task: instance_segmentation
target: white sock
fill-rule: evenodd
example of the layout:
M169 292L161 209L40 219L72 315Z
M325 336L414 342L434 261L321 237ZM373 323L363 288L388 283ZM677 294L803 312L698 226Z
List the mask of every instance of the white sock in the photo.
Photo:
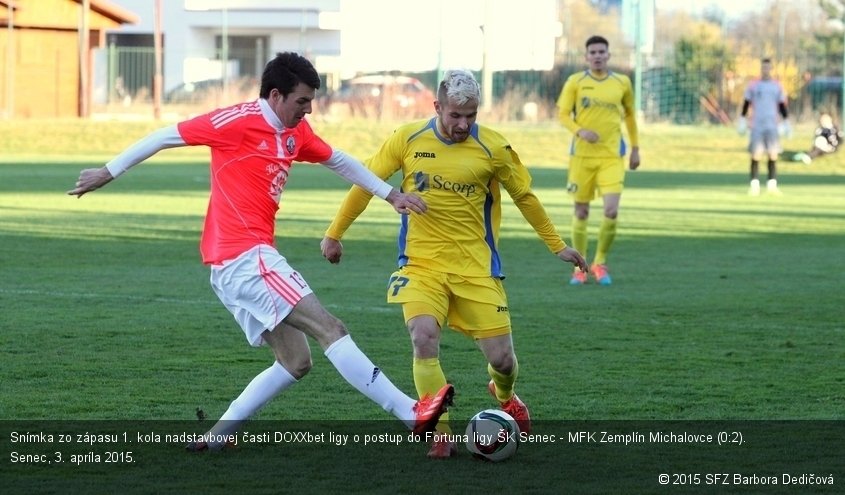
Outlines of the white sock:
M350 335L346 335L335 342L325 350L325 355L343 377L348 382L360 392L378 404L386 411L391 413L411 428L415 420L413 409L416 401L405 394L395 386L379 368L375 366L353 341Z
M211 437L209 443L209 447L219 447L226 442L218 441L222 438L235 434L241 424L254 414L274 397L297 382L297 381L277 360L274 364L259 374L250 382L239 396L232 402L227 410L220 419L208 433Z

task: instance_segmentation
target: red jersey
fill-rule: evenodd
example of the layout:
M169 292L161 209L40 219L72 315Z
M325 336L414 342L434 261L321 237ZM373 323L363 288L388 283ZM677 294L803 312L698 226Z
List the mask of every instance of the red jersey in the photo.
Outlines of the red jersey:
M303 120L294 128L285 128L264 99L216 110L179 123L176 128L187 145L207 145L211 152L210 175L210 196L201 239L200 248L204 264L217 264L236 257L260 243L275 246L275 217L292 162L323 162L331 157L333 149L314 133L307 121Z

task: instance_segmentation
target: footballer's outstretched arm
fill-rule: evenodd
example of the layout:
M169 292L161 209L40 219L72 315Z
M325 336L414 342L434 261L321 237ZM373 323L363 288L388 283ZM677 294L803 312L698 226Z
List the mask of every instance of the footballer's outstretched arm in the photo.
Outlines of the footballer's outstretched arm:
M364 166L361 162L339 150L335 150L330 158L322 164L351 183L365 190L370 195L376 195L390 203L398 213L407 214L412 212L419 213L424 213L426 209L424 201L416 195L405 194L397 190Z
M104 186L127 171L131 167L142 162L163 149L183 146L187 145L178 132L177 127L173 125L159 129L149 134L122 152L102 167L82 170L74 188L66 193L79 197Z
M351 188L340 205L339 209L320 244L322 255L330 262L334 264L340 262L343 248L340 240L345 232L367 207L373 195L377 194L393 206L396 211L402 214L417 213L424 213L427 207L424 201L416 195L402 193L383 181L394 171L386 169L377 174L366 167L357 160L340 151L336 150L330 159L322 163L336 173L355 185Z
M539 199L530 190L512 200L525 218L551 251L561 260L571 263L583 271L588 272L587 262L579 252L566 244L558 234Z

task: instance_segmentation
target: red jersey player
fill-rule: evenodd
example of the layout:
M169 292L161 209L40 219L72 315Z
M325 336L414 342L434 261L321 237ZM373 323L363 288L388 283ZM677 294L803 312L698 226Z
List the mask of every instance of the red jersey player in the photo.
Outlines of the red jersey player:
M265 67L258 99L214 111L153 132L125 150L103 167L82 170L74 188L67 193L78 197L100 188L145 159L166 148L203 145L211 150L210 182L211 191L201 239L202 262L210 266L212 288L233 315L253 347L267 343L274 351L276 361L252 380L208 433L186 447L192 451L223 448L242 423L271 399L295 383L311 369L311 353L305 336L313 337L342 376L357 389L419 434L433 429L455 392L449 384L435 394L416 401L395 387L385 375L355 344L341 321L326 311L303 278L274 247L275 214L293 162L319 162L345 179L388 201L399 214L424 214L427 205L418 197L401 193L366 169L359 161L330 146L314 133L304 116L310 113L321 80L311 62L296 53L278 53Z

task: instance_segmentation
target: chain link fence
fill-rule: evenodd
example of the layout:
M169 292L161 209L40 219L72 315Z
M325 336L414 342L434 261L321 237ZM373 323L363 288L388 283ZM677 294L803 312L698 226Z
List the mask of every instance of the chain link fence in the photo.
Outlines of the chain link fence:
M642 57L640 117L646 122L666 122L680 124L728 124L736 119L742 104L743 91L751 79L739 77L731 62L721 56L676 51ZM557 118L556 102L566 78L571 74L586 69L582 53L562 54L551 71L502 71L493 73L491 113L485 119L497 121L551 121ZM152 85L154 70L154 55L151 48L112 48L101 52L95 57L98 75L93 108L95 112L141 111L152 104ZM790 111L795 121L815 121L819 112L826 111L838 117L841 102L842 82L838 62L809 57L791 63L787 76L777 75L788 91ZM192 113L257 97L259 75L248 74L225 81L221 79L194 82L175 88L164 88L164 108L183 113ZM625 74L634 79L635 58L632 50L615 49L610 69ZM413 77L432 90L436 88L438 71L419 73L388 73ZM318 103L331 101L335 95L331 90L323 90ZM365 113L378 116L379 111Z

